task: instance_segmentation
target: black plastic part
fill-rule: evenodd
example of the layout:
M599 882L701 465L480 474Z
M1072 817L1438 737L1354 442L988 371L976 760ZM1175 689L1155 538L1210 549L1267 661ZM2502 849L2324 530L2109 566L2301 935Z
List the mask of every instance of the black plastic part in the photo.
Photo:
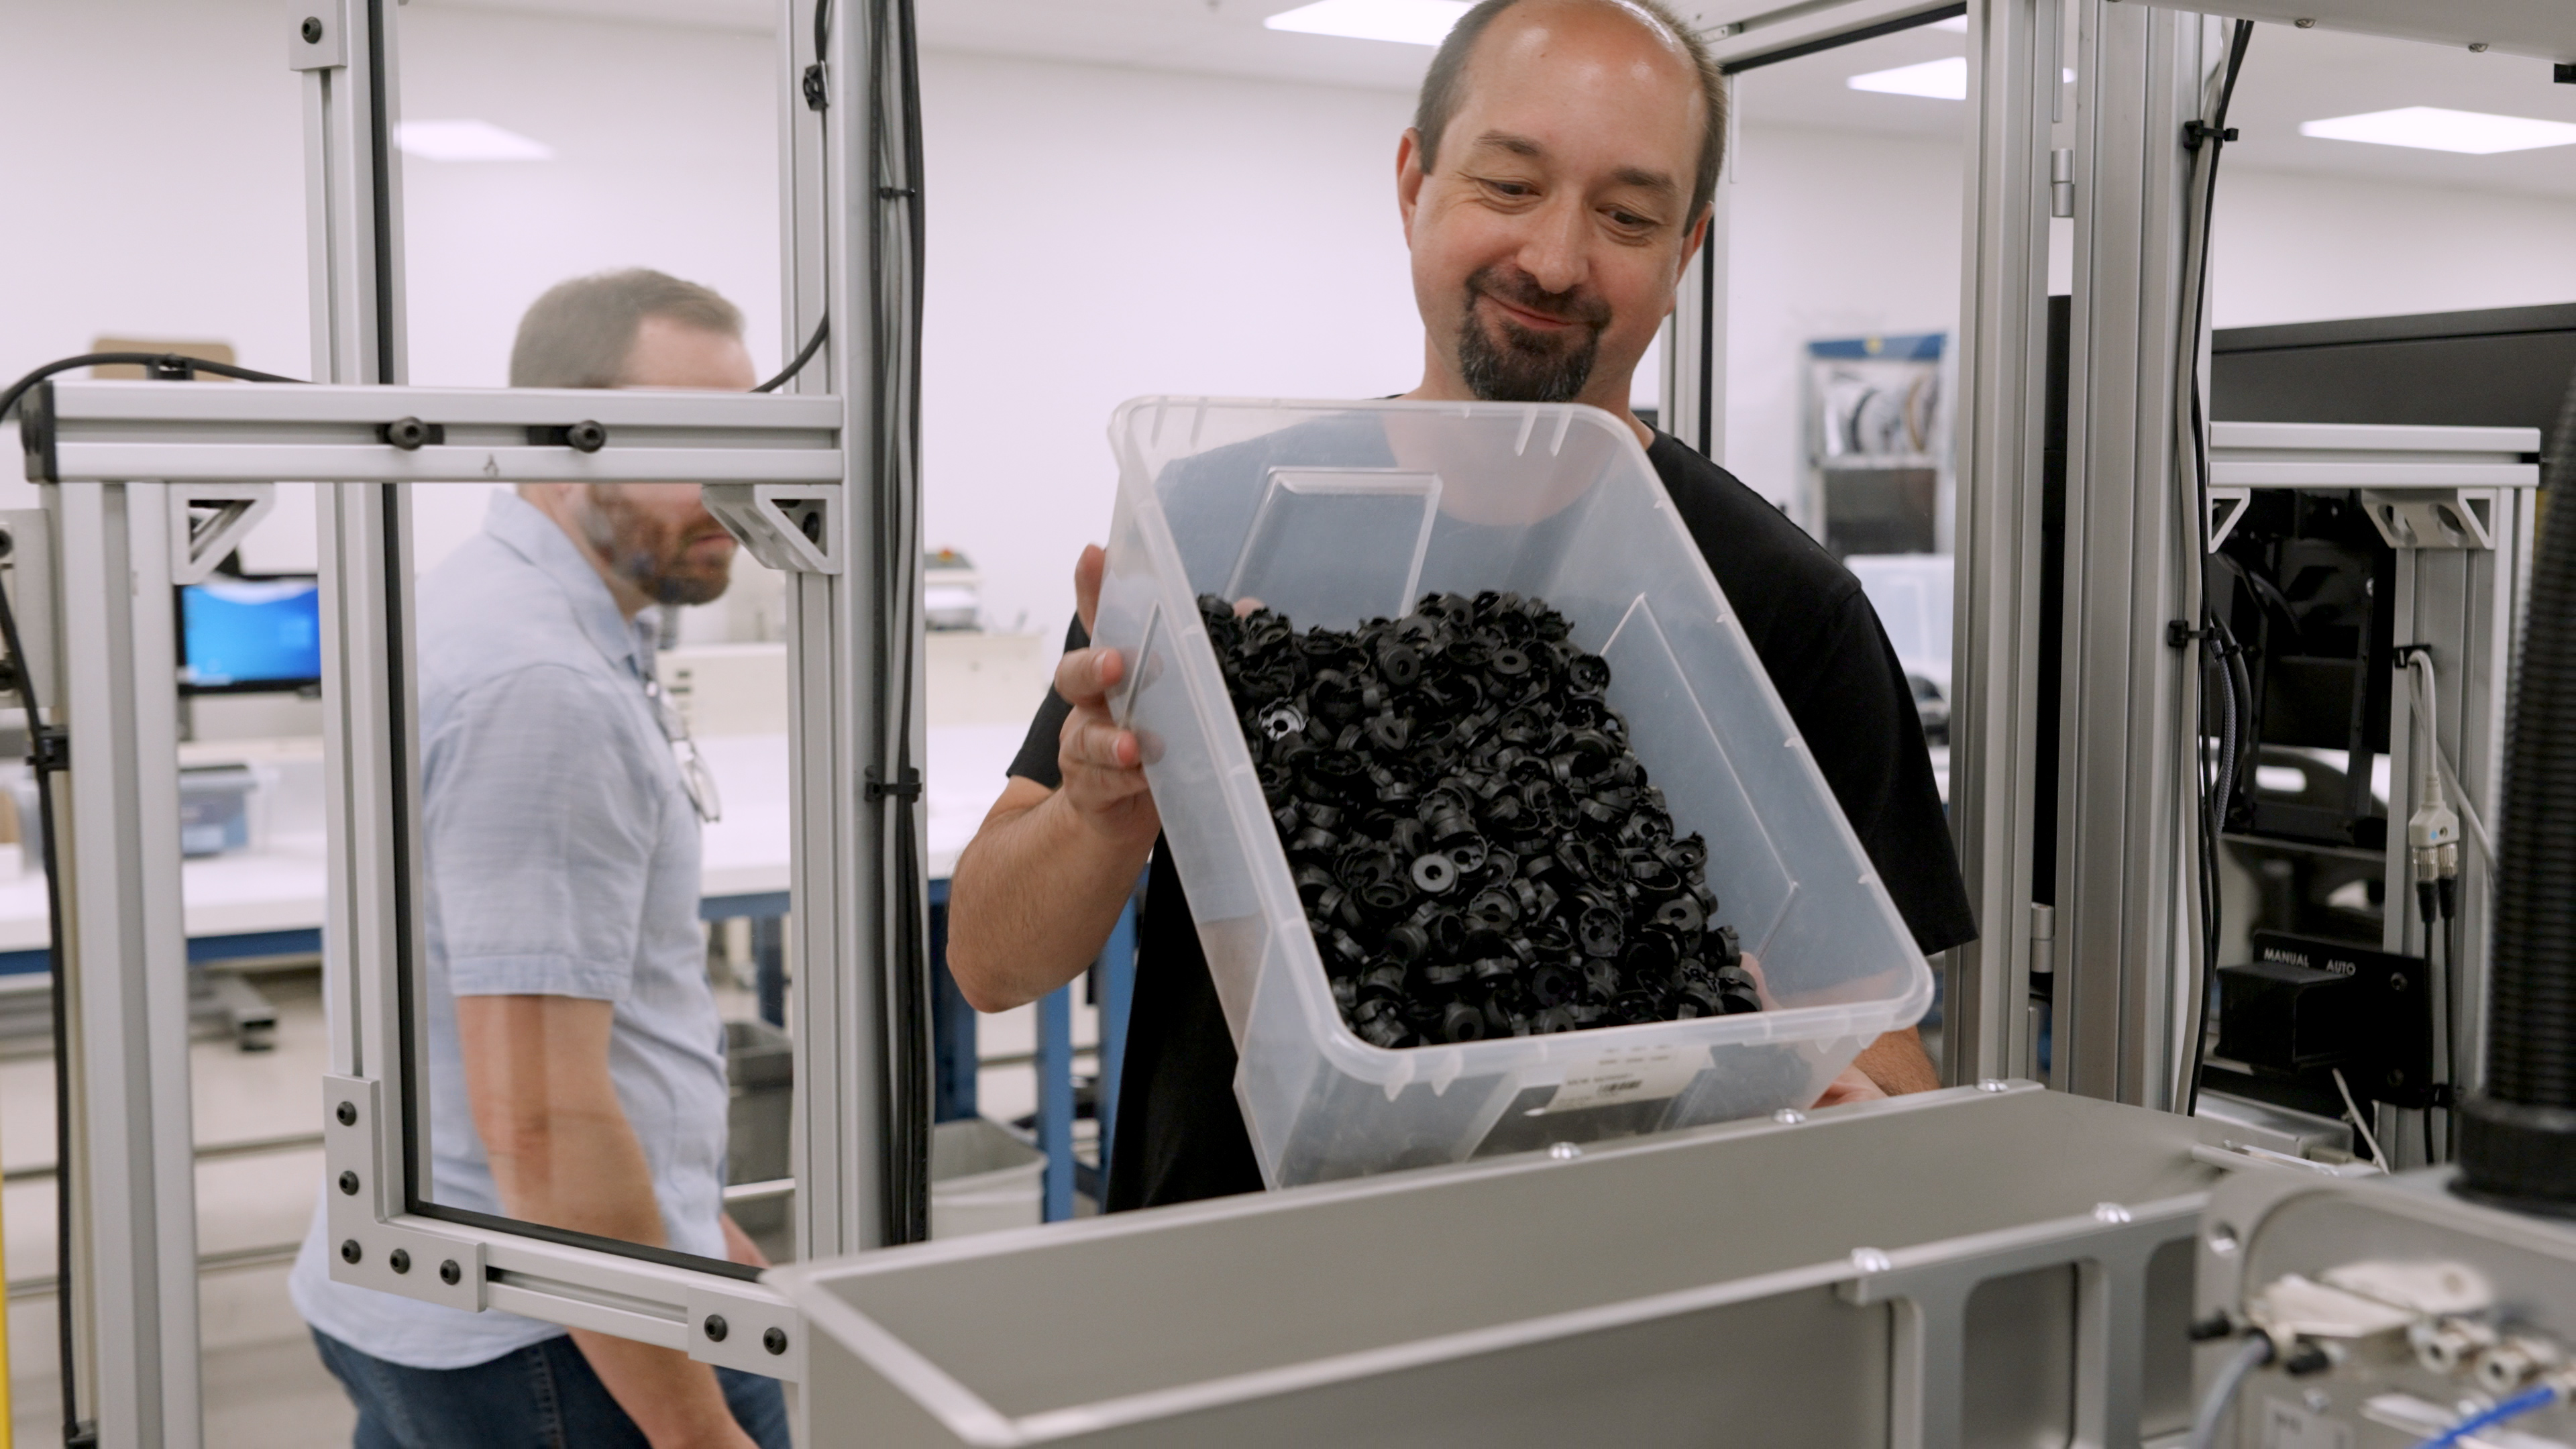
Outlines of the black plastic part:
M415 417L406 417L379 426L376 432L380 441L403 451L413 451L427 445L444 445L445 431L443 424L427 423Z
M2534 561L2510 724L2490 963L2486 1092L2462 1106L2457 1191L2484 1201L2551 1215L2576 1217L2576 1037L2567 1027L2576 1017L2576 832L2567 827L2576 805L2576 507L2546 509ZM2542 481L2553 497L2576 489L2576 379L2572 379Z
M764 1349L772 1355L784 1355L789 1345L789 1338L784 1329L773 1326L764 1331L762 1342Z
M335 1116L342 1126L354 1126L358 1119L358 1112L353 1102L342 1101L335 1109Z
M17 406L22 447L27 459L27 471L30 481L60 483L57 453L52 384L40 381L22 396Z
M345 1263L354 1265L360 1262L363 1256L363 1249L355 1238L344 1240L339 1249L339 1254Z
M704 1319L702 1329L707 1339L714 1342L723 1342L729 1334L729 1325L723 1315L711 1314Z
M891 798L908 802L920 797L923 790L922 778L917 768L908 766L903 768L897 782L891 785L886 784L875 767L868 768L864 775L863 793L867 802L873 804Z
M1759 995L1705 885L1706 842L1675 832L1663 798L1628 747L1626 722L1605 703L1612 667L1569 641L1570 625L1540 600L1490 591L1428 596L1402 620L1368 620L1352 630L1305 629L1263 608L1239 617L1225 600L1201 598L1201 612L1338 1007L1361 1040L1388 1049L1762 1009Z
M2328 1071L2342 1069L2356 1095L2407 1109L2431 1105L2433 1022L2432 976L2424 959L2366 950L2334 941L2259 930L2251 938L2258 961L2219 969L2220 1025L2215 1057L2250 1066L2258 1077L2309 1080L2327 1097L2335 1093Z
M2187 1327L2187 1335L2190 1341L2197 1343L2213 1341L2233 1336L2237 1330L2236 1321L2232 1313L2222 1308L2201 1319L2193 1320Z
M2289 1377L2308 1377L2326 1371L2334 1366L2334 1359L2322 1345L2312 1341L2302 1340L2280 1362L2281 1371Z
M2556 84L2576 84L2576 63L2566 62L2553 63L2553 79Z
M409 1272L412 1260L407 1250L398 1248L389 1253L388 1264L397 1275L403 1275Z
M358 1174L354 1171L343 1171L337 1178L338 1189L345 1195L356 1196L362 1184Z
M537 425L526 428L528 444L535 447L567 447L586 454L599 452L608 441L605 427L594 421L585 420L571 425Z

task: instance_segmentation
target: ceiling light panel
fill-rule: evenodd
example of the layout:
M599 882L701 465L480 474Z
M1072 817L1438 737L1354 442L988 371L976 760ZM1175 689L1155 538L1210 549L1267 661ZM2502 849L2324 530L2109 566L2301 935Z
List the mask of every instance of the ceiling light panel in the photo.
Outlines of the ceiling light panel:
M1845 84L1852 90L1963 101L1967 94L1968 70L1966 57L1952 57L1851 76Z
M2303 136L2363 143L2482 155L2576 144L2576 124L2546 120L2419 106L2303 122L2298 129Z
M1271 15L1264 22L1267 29L1436 47L1470 7L1468 0L1319 0L1301 7Z
M401 121L396 128L396 144L405 155L439 162L496 161L538 161L552 159L555 153L550 146L477 118Z

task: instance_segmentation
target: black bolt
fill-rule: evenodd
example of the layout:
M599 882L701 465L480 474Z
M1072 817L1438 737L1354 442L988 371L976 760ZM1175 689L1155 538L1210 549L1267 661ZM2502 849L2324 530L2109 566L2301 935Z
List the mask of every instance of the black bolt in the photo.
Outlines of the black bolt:
M411 1259L407 1250L398 1248L389 1255L388 1264L397 1275L407 1274L411 1266Z
M2408 988L2409 982L2407 977L2402 973L2393 973L2387 978L2390 991L2402 994Z
M416 451L429 441L432 436L430 426L416 417L406 417L383 425L381 432L382 440L395 448L405 451Z
M453 1287L461 1281L462 1273L460 1266L454 1259L443 1260L438 1271L438 1276L443 1283Z
M2223 1308L2205 1317L2191 1322L2187 1330L2190 1341L2203 1342L2226 1338L2235 1333L2235 1321L2232 1314Z
M336 1119L344 1126L354 1126L359 1118L357 1110L353 1102L343 1101L337 1105L335 1113Z
M340 1190L346 1195L356 1195L360 1189L361 1180L355 1171L344 1171L339 1175L337 1182Z
M303 40L308 44L319 44L325 33L323 22L317 17L308 16L301 22L300 31Z
M344 1262L353 1265L358 1263L362 1257L362 1249L360 1244L355 1238L344 1241L340 1246L339 1252Z
M723 1315L711 1314L703 1322L703 1333L712 1342L722 1342L729 1335L729 1325Z
M2323 1346L2312 1341L2303 1341L2281 1362L2282 1372L2293 1377L2304 1377L2325 1371L2333 1366L2333 1358Z
M820 543L822 530L822 520L819 510L809 510L800 518L800 529L810 542Z
M762 1343L767 1352L773 1355L783 1355L786 1351L789 1343L788 1336L782 1328L772 1326L764 1332Z
M586 454L599 452L608 440L605 428L596 421L585 420L569 426L564 431L564 440L567 446Z

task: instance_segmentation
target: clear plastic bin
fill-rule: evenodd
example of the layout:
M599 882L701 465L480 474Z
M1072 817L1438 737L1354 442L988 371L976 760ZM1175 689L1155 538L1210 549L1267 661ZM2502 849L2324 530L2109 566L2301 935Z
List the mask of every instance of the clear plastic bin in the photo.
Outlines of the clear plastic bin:
M1112 709L1144 739L1148 776L1240 1059L1235 1087L1265 1179L1279 1186L1731 1119L1807 1104L1878 1034L1919 1020L1932 999L1930 973L1631 431L1604 412L1576 405L1255 402L1148 397L1123 405L1110 427L1122 474L1095 637L1132 661ZM1759 1013L1387 1051L1363 1042L1341 1022L1194 598L1258 598L1302 629L1402 616L1424 592L1490 590L1535 595L1568 617L1575 642L1608 658L1634 750L1664 794L1677 830L1704 833L1717 922L1736 927L1769 1009Z

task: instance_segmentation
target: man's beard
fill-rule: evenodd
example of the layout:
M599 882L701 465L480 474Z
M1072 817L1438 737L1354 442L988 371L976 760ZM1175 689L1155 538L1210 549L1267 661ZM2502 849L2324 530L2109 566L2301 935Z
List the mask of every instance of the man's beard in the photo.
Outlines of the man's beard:
M617 484L590 484L581 517L586 538L611 571L661 606L698 605L712 602L724 593L729 583L731 550L712 568L691 562L689 552L705 533L671 527L630 504Z
M1472 394L1483 401L1564 402L1576 399L1587 383L1597 356L1600 336L1610 321L1609 308L1598 298L1579 292L1559 294L1544 291L1524 272L1485 267L1466 280L1467 304L1457 346L1462 377ZM1502 336L1499 343L1478 319L1476 301L1483 294L1527 310L1583 324L1584 330L1570 336L1535 332L1505 317L1497 319Z

